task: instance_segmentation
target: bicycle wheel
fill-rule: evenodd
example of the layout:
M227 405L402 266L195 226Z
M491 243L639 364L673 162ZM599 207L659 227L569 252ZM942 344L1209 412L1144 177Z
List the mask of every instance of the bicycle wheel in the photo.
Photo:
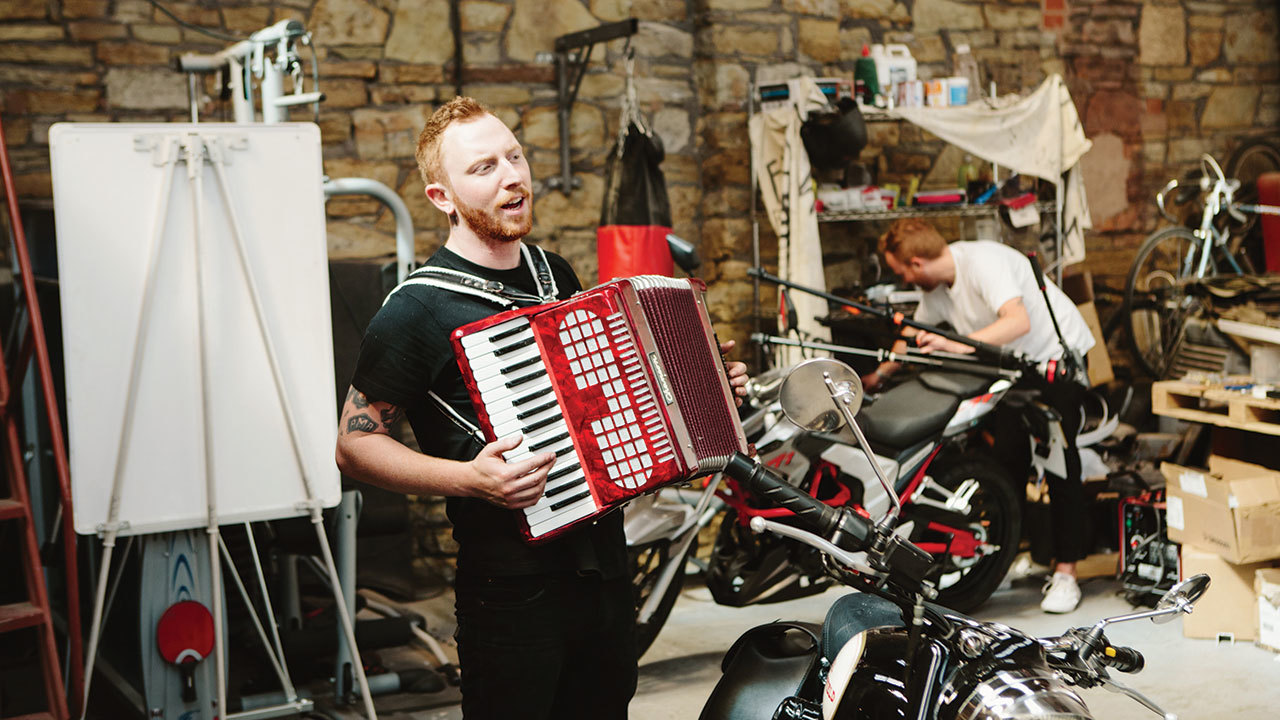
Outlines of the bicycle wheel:
M1240 180L1241 185L1234 195L1235 200L1243 204L1256 204L1259 200L1256 181L1263 173L1280 172L1280 148L1275 143L1280 141L1261 138L1256 138L1240 144L1228 159L1225 171L1227 177ZM1261 238L1258 228L1258 214L1246 212L1244 224L1231 223L1230 233L1234 236L1232 246L1233 251L1242 246L1242 254L1249 256L1255 266L1262 267Z
M1129 343L1135 362L1147 373L1158 380L1163 378L1184 336L1186 319L1198 309L1199 301L1187 294L1187 281L1196 271L1195 263L1201 249L1202 240L1185 227L1170 227L1148 237L1137 252L1126 279L1122 312L1127 322ZM1211 266L1208 273L1213 274L1216 269Z

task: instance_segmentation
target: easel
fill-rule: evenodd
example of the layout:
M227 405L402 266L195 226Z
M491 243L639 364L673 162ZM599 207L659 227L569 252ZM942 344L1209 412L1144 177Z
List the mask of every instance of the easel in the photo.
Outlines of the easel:
M230 556L218 526L224 522L236 519L236 511L229 517L221 506L215 485L215 457L211 450L215 432L210 413L210 401L220 401L211 386L210 361L215 348L212 348L209 320L227 320L229 312L220 296L218 305L206 305L205 283L209 273L235 273L248 294L248 306L252 307L246 323L256 325L256 342L250 341L264 356L269 382L262 383L262 397L269 398L273 394L287 432L280 440L292 451L293 469L285 473L300 478L300 499L291 506L252 509L238 518L248 521L307 514L314 525L330 581L335 586L335 599L347 646L355 653L355 635L351 617L339 589L340 586L321 517L321 507L337 502L337 469L332 468L332 436L321 460L317 458L313 431L304 443L297 415L287 389L279 348L271 336L260 279L253 273L243 225L226 171L238 151L251 148L247 138L257 131L238 130L244 138L236 137L236 126L211 126L210 131L201 131L200 126L147 126L146 132L134 127L133 151L150 153L152 167L161 169L161 181L153 205L155 209L145 270L140 278L143 293L136 321L137 336L129 358L126 393L120 400L125 408L117 448L111 457L114 466L106 519L96 527L81 532L98 532L104 538L104 551L90 637L88 671L93 671L104 611L106 587L115 540L121 535L196 526L196 523L172 524L157 528L128 527L131 518L119 511L122 498L127 494L129 444L139 408L134 405L142 384L148 326L157 318L157 284L171 282L170 275L160 276L160 255L162 250L175 251L184 243L169 243L167 248L162 241L170 220L169 203L175 189L174 178L183 169L191 199L192 241L178 252L187 252L196 284L198 418L194 421L202 440L193 450L200 457L198 476L204 480L205 510L202 524L209 536L209 578L212 586L212 619L214 619L214 635L216 705L211 711L220 716L236 717L227 714L227 687L225 687L226 652L224 647L223 609L220 608L222 582L220 556ZM279 23L238 46L227 58L248 58L248 67L263 74L264 96L271 87L279 95L280 81L291 58L300 27L297 23ZM311 701L300 698L290 679L278 635L274 638L274 653L233 565L229 565L284 690L284 705L252 710L253 717L267 717L311 710ZM224 261L222 269L206 269L205 253L215 247L215 238L206 230L205 173L211 173L225 214L215 218L223 220L234 254L228 254L233 261ZM321 461L333 471L334 497L322 501L314 481ZM359 656L352 664L362 692L366 713L371 718L376 716ZM311 238L323 238L323 208L319 206L319 192L309 196L316 200L316 227L308 228ZM297 102L297 97L265 106L264 119L282 119L282 113L269 112ZM319 181L319 134L314 127L309 128L314 137L314 178ZM263 594L267 594L255 547L251 547ZM333 396L332 380L323 394L325 407ZM323 265L310 270L317 278L325 278ZM306 130L281 127L295 138ZM237 162L246 165L247 154L239 154ZM332 354L324 371L332 374ZM325 336L326 352L332 352L332 343ZM235 352L243 348L216 348L218 351ZM322 264L324 255L323 242L318 246ZM283 239L268 235L271 245ZM317 100L320 94L303 96L307 100ZM268 49L275 49L277 58L269 58ZM328 331L328 309L324 316L325 331ZM315 407L308 407L308 414L315 418ZM303 450L310 452L310 463L303 457ZM269 625L274 634L275 618L270 618ZM247 93L252 91L247 85L240 89ZM258 246L252 248L259 252L266 252ZM137 202L129 197L129 206Z
M221 556L226 559L285 692L286 702L277 708L254 710L253 717L269 717L308 710L311 701L300 699L289 677L278 635L274 637L274 652L221 536L222 515L215 486L213 404L214 385L210 369L217 351L244 352L244 348L215 348L211 322L221 319L207 304L205 257L218 240L209 234L204 177L211 170L229 227L236 269L248 294L249 303L283 421L303 500L286 512L266 507L255 520L306 513L314 526L325 566L336 589L340 584L321 516L323 502L313 476L317 463L304 457L306 446L286 383L279 350L270 331L259 279L249 258L244 228L233 198L226 168L236 152L250 149L250 139L239 140L225 132L202 132L194 126L166 126L167 132L135 136L135 150L147 151L162 174L144 276L141 305L136 321L137 333L129 361L124 413L118 438L106 521L96 526L103 539L103 556L91 628L86 673L91 678L100 635L111 556L118 537L132 529L119 510L126 487L130 443L141 408L137 404L144 377L143 363L150 326L157 316L162 251L175 251L161 242L170 220L169 199L180 171L190 193L192 224L190 256L194 264L200 410L196 429L203 441L196 444L205 495L205 530L209 537L209 568L212 591L217 714L235 718L226 712L226 655L223 626ZM340 592L335 592L335 602L349 647L356 648L350 613ZM376 717L358 654L354 663L369 718ZM252 547L255 567L264 597L267 592L256 547ZM275 617L268 617L274 635Z

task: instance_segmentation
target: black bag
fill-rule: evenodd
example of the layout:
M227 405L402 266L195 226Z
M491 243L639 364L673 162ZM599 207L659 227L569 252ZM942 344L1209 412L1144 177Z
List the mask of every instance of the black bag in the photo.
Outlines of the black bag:
M849 98L839 100L836 108L829 112L811 112L801 127L801 137L812 166L820 170L831 170L844 169L856 160L867 143L867 131L863 117L856 103Z

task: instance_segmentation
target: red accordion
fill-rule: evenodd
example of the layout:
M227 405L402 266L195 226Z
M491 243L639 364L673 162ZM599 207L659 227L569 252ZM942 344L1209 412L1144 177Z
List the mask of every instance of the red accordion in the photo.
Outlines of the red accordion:
M734 451L746 452L746 442L705 305L705 286L700 280L641 276L603 284L564 301L504 312L457 329L450 338L487 441L520 434L524 441L503 457L512 463L547 450L557 455L540 502L519 512L526 540L546 540L579 523L590 521L624 502L662 486L722 470Z

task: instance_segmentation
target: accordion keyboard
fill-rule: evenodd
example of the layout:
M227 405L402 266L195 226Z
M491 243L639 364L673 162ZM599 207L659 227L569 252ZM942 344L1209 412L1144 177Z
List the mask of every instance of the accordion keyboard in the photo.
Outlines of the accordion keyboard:
M520 445L504 454L505 461L518 462L541 452L555 452L556 461L549 474L543 497L534 505L523 510L532 535L536 537L593 514L600 509L587 487L582 463L539 353L532 328L527 317L518 317L464 338L462 342L495 436L501 438L519 434L523 439Z

